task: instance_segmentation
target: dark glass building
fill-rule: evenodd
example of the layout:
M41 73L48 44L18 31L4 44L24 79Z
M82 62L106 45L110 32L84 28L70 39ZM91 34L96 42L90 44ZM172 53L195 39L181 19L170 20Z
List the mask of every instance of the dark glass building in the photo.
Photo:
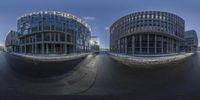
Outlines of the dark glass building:
M7 36L5 42L6 51L11 52L19 52L20 48L19 47L19 40L18 36L19 38L19 33L15 31L11 30L7 33Z
M76 53L87 52L91 49L89 44L91 35L91 30L89 26L89 25L79 18L71 14L62 12L50 11L46 11L44 12L34 12L23 16L18 19L17 28L19 30L17 30L20 35L19 37L20 41L20 53L37 54L65 54Z
M171 13L166 12L154 11L145 11L143 12L138 12L130 14L121 18L114 23L110 28L110 51L115 53L130 54L134 54L143 55L143 54L147 55L164 54L176 53L180 51L180 45L182 40L183 42L183 37L185 29L185 23L183 19L176 15Z
M181 49L182 51L191 52L197 51L198 47L198 38L197 34L195 30L188 30L190 31L186 31L184 34L184 41L182 42Z

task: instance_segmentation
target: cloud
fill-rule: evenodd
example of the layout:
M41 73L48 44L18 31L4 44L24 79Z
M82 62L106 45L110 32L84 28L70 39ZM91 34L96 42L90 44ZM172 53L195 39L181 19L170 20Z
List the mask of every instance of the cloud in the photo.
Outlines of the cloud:
M108 31L109 31L109 27L105 27L105 30Z
M88 20L96 20L96 17L86 16L87 17L83 17L83 19Z
M0 43L0 46L4 46L4 43Z

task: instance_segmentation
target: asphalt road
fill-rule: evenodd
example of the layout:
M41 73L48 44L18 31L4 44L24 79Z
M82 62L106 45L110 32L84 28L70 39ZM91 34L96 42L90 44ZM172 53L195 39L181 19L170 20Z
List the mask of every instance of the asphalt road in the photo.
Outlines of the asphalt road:
M10 67L16 72L17 72L22 75L27 76L34 78L44 78L54 76L59 76L68 72L76 67L76 65L82 61L85 57L82 57L74 60L60 61L38 61L33 59L29 59L22 57L5 53L3 55Z
M160 99L167 99L165 100L172 99L199 99L200 97L199 92L200 94L200 53L198 53L193 56L181 62L177 63L173 63L160 66L160 69L158 65L155 69L134 69L120 63L110 58L108 55L104 54L100 54L98 60L96 64L98 67L97 77L94 86L86 92L85 91L84 95L94 95L98 96L99 95L106 98L106 96L121 98L126 98L143 99L147 99L149 100L150 98L155 99L155 98Z
M0 93L4 99L10 99L12 97L23 99L26 98L30 98L42 100L64 99L68 98L69 99L96 99L100 100L105 99L115 99L122 100L120 99L149 100L174 100L172 99L179 100L199 100L200 98L200 53L198 52L193 56L181 62L163 65L154 69L137 69L131 68L116 61L110 58L106 53L102 53L98 54L95 58L95 63L98 68L97 75L96 79L93 85L86 91L80 94L53 96L45 95L47 96L40 96L23 94L16 92L13 85L17 85L19 81L16 81L15 77L11 77L14 72L10 70L10 65L8 59L5 59L5 54L0 54ZM7 84L8 81L13 84Z

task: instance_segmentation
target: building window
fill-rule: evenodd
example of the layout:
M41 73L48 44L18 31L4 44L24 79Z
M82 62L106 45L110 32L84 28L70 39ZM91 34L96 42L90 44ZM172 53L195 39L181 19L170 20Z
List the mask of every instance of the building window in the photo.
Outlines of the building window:
M68 34L67 37L67 42L71 42L71 35Z
M65 35L66 34L62 33L60 35L60 41L65 41Z
M41 41L42 39L42 35L41 34L37 34L36 37L37 41Z

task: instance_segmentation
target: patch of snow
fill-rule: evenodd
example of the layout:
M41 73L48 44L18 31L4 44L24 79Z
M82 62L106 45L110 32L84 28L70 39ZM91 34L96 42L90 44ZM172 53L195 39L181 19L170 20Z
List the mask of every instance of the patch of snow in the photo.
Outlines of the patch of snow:
M27 58L35 60L46 61L55 61L70 60L80 58L88 55L90 53L83 53L75 54L61 55L32 55L28 54L14 53L10 53L10 54L18 56Z

